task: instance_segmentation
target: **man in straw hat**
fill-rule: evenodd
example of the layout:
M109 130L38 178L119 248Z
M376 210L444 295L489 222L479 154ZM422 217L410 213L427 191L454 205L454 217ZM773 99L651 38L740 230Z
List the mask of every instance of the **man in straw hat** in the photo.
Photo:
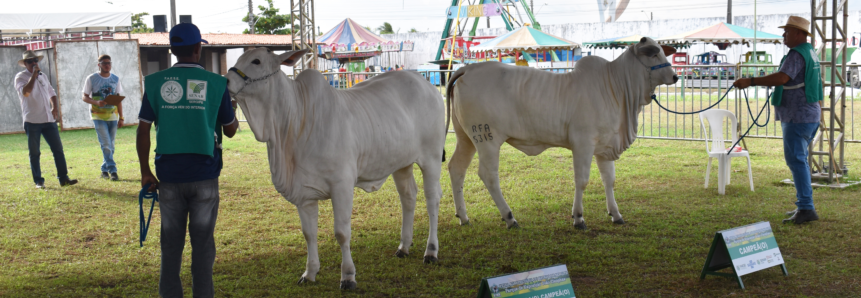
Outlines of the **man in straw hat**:
M812 45L806 40L813 35L809 32L810 22L802 17L791 16L785 26L778 27L784 29L784 43L791 51L783 58L778 72L767 76L739 79L735 81L734 86L740 88L746 88L750 86L776 86L770 103L775 106L776 120L781 121L783 131L784 151L785 160L792 174L796 190L796 209L786 213L791 217L783 221L799 224L819 219L813 204L810 169L808 163L808 148L819 127L821 113L819 101L823 100L823 86L820 76L820 65Z
M37 189L45 189L44 179L41 174L40 159L40 136L44 136L53 154L57 171L57 176L61 186L74 185L79 181L69 178L68 171L57 124L59 105L57 95L46 75L42 74L38 64L44 56L37 56L32 50L24 51L23 58L18 61L18 65L27 68L18 73L15 78L14 84L21 103L25 131L28 137L28 143L31 171Z

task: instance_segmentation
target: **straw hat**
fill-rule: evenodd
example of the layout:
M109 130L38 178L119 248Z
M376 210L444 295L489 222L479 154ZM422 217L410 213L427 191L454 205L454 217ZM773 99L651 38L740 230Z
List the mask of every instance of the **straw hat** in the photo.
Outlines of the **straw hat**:
M39 62L42 60L43 56L37 56L34 51L30 50L28 50L23 53L23 59L22 59L18 61L18 65L22 67L26 67L24 61L29 59L36 58L37 58Z
M810 26L810 22L806 19L801 17L795 16L790 16L785 26L780 26L777 28L782 28L789 27L801 30L808 34L808 36L814 36L809 30Z

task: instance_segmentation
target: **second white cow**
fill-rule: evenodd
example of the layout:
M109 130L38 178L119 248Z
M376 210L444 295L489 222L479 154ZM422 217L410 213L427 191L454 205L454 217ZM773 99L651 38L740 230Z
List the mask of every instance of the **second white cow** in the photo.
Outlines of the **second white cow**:
M391 174L396 185L402 206L403 218L400 244L396 253L398 257L406 256L412 243L417 186L413 177L413 164L417 164L422 171L429 223L429 232L424 259L426 263L436 261L439 247L437 232L439 205L441 194L440 179L445 133L443 101L438 91L417 73L393 72L380 75L346 90L334 90L317 70L306 70L292 80L281 72L280 65L292 66L307 50L287 52L278 56L264 47L245 52L228 74L228 89L240 105L257 140L267 144L272 184L282 196L297 207L308 251L306 269L298 283L315 281L320 265L317 248L318 201L332 198L335 237L340 245L342 255L340 288L356 289L356 269L352 260L350 246L354 186L369 192L377 191Z
M448 164L457 216L463 225L469 222L463 195L464 174L477 150L479 157L479 174L509 229L518 225L501 191L498 176L500 145L507 143L530 156L538 155L551 146L572 149L575 186L576 190L572 212L575 228L586 229L582 201L584 189L588 182L592 156L596 157L605 188L607 208L614 223L624 223L615 201L613 190L615 179L614 161L636 140L637 118L642 106L651 103L651 96L658 85L675 83L678 79L666 59L672 48L662 50L654 40L644 38L611 63L593 55L578 61L573 72L560 74L524 67L509 66L495 62L475 64L462 67L452 75L447 92L451 117L457 139L456 149Z

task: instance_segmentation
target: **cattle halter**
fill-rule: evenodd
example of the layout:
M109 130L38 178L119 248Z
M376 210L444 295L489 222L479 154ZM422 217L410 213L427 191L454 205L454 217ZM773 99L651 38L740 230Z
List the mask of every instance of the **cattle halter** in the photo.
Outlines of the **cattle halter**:
M652 66L648 66L644 63L635 55L635 59L643 65L644 67L649 68L650 80L651 82L651 72L658 69L671 66L671 65L669 62Z
M644 67L649 68L649 82L651 85L652 78L651 73L652 75L652 71L666 67L672 66L671 65L671 64L667 62L668 63L659 64L651 67L642 62L637 55L635 55L635 59L643 65ZM654 95L655 94L651 95L654 96Z
M272 73L262 77L254 79L251 79L240 70L235 67L231 67L228 71L232 71L238 75L243 79L245 84L236 92L232 94L234 96L238 94L247 86L252 83L264 80L276 74L282 70L279 69Z

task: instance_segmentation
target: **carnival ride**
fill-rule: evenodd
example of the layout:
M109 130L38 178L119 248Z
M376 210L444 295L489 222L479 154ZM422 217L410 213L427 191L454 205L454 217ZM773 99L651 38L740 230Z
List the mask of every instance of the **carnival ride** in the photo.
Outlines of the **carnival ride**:
M324 59L337 62L334 72L343 73L362 73L370 71L370 66L366 65L365 60L372 57L378 56L385 52L413 51L414 43L410 41L398 42L388 40L369 31L348 17L323 35L318 37L317 56ZM348 87L367 78L365 74L334 76L329 78L330 84Z
M483 58L487 61L495 56L497 61L503 62L503 56L507 56L511 59L505 62L516 62L522 60L531 60L534 62L540 62L560 61L557 51L574 51L580 48L580 44L550 34L544 33L528 25L524 26L470 48L468 46L467 50L473 58ZM567 56L563 61L570 61ZM571 67L574 65L567 65L566 66Z
M364 28L351 19L347 18L323 35L318 38L318 47L317 56L323 58L330 60L336 60L341 64L347 63L357 60L362 61L368 58L379 55L382 51L381 45L388 43L389 41L375 34Z
M501 57L497 56L502 53L472 52L468 49L481 43L475 40L482 40L475 35L481 17L500 17L504 23L506 28L509 32L529 24L534 29L541 30L540 25L528 5L521 0L452 0L451 5L446 11L447 19L435 59L429 63L447 66L455 59L462 63L471 63L485 61L489 59L513 62L512 53L507 56L503 53ZM525 59L534 61L531 55L524 55ZM471 20L472 26L466 35L465 33ZM483 38L495 38L495 35ZM556 53L552 54L558 57Z

